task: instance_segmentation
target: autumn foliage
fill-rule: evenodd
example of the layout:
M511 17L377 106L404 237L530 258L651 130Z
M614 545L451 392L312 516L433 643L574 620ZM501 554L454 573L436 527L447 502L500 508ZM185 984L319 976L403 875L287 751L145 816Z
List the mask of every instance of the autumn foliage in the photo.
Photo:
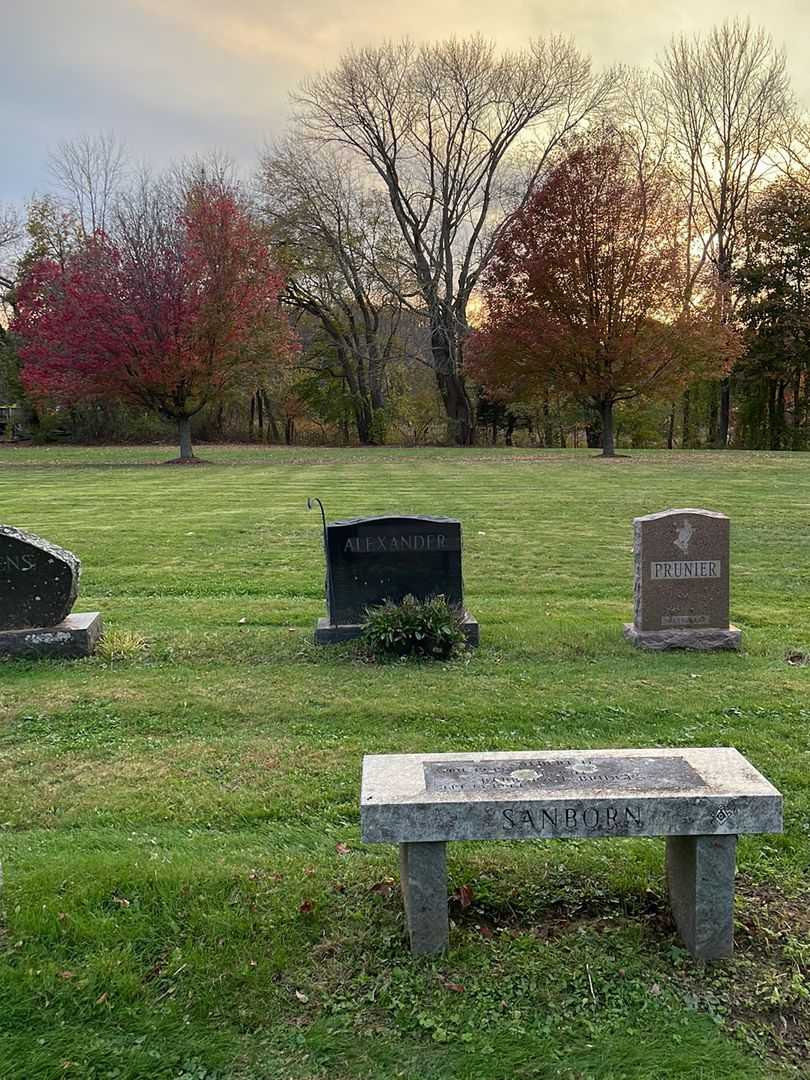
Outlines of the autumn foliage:
M550 391L571 395L601 417L604 455L613 454L613 408L616 402L645 394L671 398L694 378L721 373L734 356L734 336L708 318L699 317L684 307L679 260L683 250L678 201L663 171L647 171L619 132L601 130L580 141L531 196L503 234L481 286L487 317L472 346L469 369L493 397L508 400Z
M263 236L236 195L219 184L193 184L177 202L158 190L146 191L122 206L110 235L97 233L75 249L62 264L46 258L33 263L19 286L14 331L21 339L22 383L33 397L68 404L85 400L121 400L148 408L178 425L182 459L191 458L190 418L275 363L281 363L294 349L289 327L278 306L283 281Z

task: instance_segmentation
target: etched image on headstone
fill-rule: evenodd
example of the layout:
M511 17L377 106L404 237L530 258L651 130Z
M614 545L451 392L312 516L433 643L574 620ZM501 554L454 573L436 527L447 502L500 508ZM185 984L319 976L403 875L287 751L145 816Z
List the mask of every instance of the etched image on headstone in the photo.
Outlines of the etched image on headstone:
M729 591L730 522L726 514L692 508L669 510L634 519L635 588L634 593L634 622L625 626L625 636L635 645L651 649L685 648L707 650L740 648L741 631L729 624Z
M324 523L324 543L326 562L327 617L319 619L315 635L316 642L322 644L348 640L359 636L367 608L389 601L399 603L409 594L422 601L441 595L451 604L464 610L462 567L462 534L460 521L451 518L387 515ZM479 623L465 611L463 624L469 645L479 641Z
M9 526L0 526L0 655L64 658L86 656L92 653L101 633L101 617L98 612L70 614L78 594L81 564L74 554L35 535Z

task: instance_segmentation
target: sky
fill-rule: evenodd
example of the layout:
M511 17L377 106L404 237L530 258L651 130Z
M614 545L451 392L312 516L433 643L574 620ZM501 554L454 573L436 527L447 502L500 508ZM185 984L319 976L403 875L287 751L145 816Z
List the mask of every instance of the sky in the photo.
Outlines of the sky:
M113 133L125 144L133 158L159 168L176 159L214 149L225 151L248 173L264 145L283 132L288 114L288 95L305 76L332 66L345 48L406 36L419 40L480 32L505 48L519 47L530 37L553 33L571 35L598 67L618 62L651 66L673 34L702 31L730 16L748 16L787 48L789 67L799 99L810 106L810 0L776 0L756 5L716 0L410 0L406 4L389 0L0 0L0 201L23 204L32 193L49 189L48 156L61 141L99 132Z

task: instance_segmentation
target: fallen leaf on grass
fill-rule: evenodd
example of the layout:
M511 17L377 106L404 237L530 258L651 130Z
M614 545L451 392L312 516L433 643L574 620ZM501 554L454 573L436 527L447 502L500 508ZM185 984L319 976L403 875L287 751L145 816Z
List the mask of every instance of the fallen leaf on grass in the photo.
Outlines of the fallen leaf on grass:
M805 666L810 665L810 655L796 651L791 651L786 654L785 659L788 664L792 666Z
M61 978L67 980L71 979L75 977L74 972L66 970L59 973Z
M113 903L117 904L122 908L127 908L130 906L130 902L128 899L121 897L113 896L112 899Z
M474 898L474 894L472 888L468 885L460 885L453 895L459 903L462 909L466 909L471 906Z
M487 925L481 925L477 927L477 928L481 936L488 940L492 940L494 936L492 928Z
M307 994L297 990L295 992L295 998L302 1003L308 1003L309 999Z
M370 891L386 897L390 896L393 891L395 883L393 879L387 878L376 883L371 887Z
M335 851L340 855L346 855L351 851L347 843L340 842L335 845Z
M458 983L447 981L443 981L442 985L443 985L445 989L458 993L464 992L464 986Z
M95 1004L104 1004L108 1002L108 992L103 992L96 1000Z
M299 913L307 914L313 911L315 906L313 901L309 899L304 899L299 906Z

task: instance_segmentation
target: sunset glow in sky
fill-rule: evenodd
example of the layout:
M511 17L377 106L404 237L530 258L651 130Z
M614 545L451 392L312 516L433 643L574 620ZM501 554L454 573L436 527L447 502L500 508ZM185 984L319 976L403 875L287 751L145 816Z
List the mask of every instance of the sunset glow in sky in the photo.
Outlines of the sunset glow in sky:
M226 151L248 171L265 141L284 130L288 93L304 76L331 66L345 47L408 35L420 39L481 32L505 47L519 47L528 37L551 33L571 34L599 67L611 63L652 64L673 33L703 30L731 15L748 15L787 47L789 67L799 98L810 105L810 0L772 0L766 5L743 5L723 0L611 0L412 0L402 5L368 0L31 0L0 0L0 88L3 112L0 199L23 202L32 191L48 188L47 156L60 140L97 132L115 132L135 158L161 166L171 159L216 148Z

